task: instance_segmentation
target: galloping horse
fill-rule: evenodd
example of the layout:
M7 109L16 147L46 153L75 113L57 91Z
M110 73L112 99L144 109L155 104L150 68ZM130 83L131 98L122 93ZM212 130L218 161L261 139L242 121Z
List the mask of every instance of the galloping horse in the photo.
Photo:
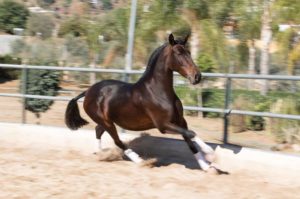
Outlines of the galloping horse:
M175 93L173 86L173 71L177 72L187 79L194 85L199 83L201 79L201 74L198 68L194 63L186 46L188 36L183 39L175 40L171 33L168 38L169 42L157 48L151 55L146 69L143 75L136 83L132 84L115 80L104 80L93 85L86 91L71 100L67 107L65 115L65 123L70 129L75 130L89 123L81 117L78 109L77 100L85 96L83 105L86 113L93 121L97 123L96 130L96 137L99 141L99 148L101 148L101 136L106 130L113 139L115 144L122 149L127 157L134 162L140 163L142 160L137 153L127 147L120 139L117 132L115 124L125 129L139 131L156 128L162 133L176 133L182 135L198 162L201 168L206 171L210 168L211 159L214 153L213 149L202 141L193 131L188 130L187 123L183 116L183 107L181 102Z

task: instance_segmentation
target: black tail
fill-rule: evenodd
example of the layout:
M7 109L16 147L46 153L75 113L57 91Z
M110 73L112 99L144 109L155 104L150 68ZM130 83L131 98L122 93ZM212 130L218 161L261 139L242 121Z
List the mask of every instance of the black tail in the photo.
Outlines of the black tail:
M65 114L65 123L69 129L76 130L81 127L89 123L81 117L80 114L79 109L77 104L77 100L85 96L85 92L84 92L79 95L71 100L68 104Z

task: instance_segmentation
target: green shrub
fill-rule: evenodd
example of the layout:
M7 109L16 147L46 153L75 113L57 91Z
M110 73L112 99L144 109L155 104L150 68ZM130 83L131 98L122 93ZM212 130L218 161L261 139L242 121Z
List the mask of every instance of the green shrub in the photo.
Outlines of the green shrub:
M231 128L230 132L237 133L243 132L244 131L248 129L248 127L247 122L249 117L250 116L233 114L233 115L230 116L230 122ZM232 109L236 109L238 110L245 109L249 109L254 105L250 103L249 103L248 99L243 96L238 96L237 99L235 99L232 105Z
M27 77L26 92L27 94L36 95L42 95L53 96L57 95L57 91L59 90L60 76L60 72L53 71L47 70L29 70L28 73ZM40 117L40 113L43 112L47 111L53 103L53 100L49 100L39 99L28 98L27 100L26 98L26 104L25 108L30 111L34 113L38 119Z
M37 0L37 2L40 7L47 8L51 5L55 3L55 0Z
M182 101L183 104L187 106L197 106L198 104L198 94L197 90L190 87L182 86L177 86L176 88L175 86L175 91L178 96ZM197 113L197 111L186 111L185 113L188 115L196 115Z
M18 78L20 74L20 70L18 69L12 69L0 68L0 80L1 78L3 82L4 81L18 79ZM3 55L5 56L0 56L0 63L5 64L21 64L21 59L19 58L13 58L12 56L8 55Z
M206 54L202 54L197 58L196 63L199 67L202 73L203 72L209 72L207 73L215 72L216 68L216 66L214 62L212 57L210 55Z
M225 98L225 90L219 89L203 89L202 92L202 99L203 107L218 108L224 108ZM221 117L222 115L223 114L210 112L206 112L202 115L205 117Z
M300 143L300 121L296 120L290 120L284 119L272 118L268 121L270 121L270 133L274 135L278 142L283 142L292 143L296 142ZM299 98L295 98L288 97L290 98L285 98L279 99L275 102L272 104L271 109L272 112L277 113L289 114L298 115L300 114L300 102Z
M88 31L88 23L83 19L77 16L73 16L73 17L69 19L62 23L62 24L58 32L58 36L63 37L70 34L76 37L85 36L87 36Z
M27 25L27 30L30 35L34 36L38 33L40 33L42 39L50 38L52 35L53 30L55 29L55 25L53 17L45 14L30 14L32 15L28 18Z
M300 93L295 93L276 91L270 91L267 96L260 95L259 91L241 90L237 90L233 90L231 99L233 106L233 110L235 108L234 105L239 98L246 99L248 105L242 106L235 109L252 111L261 112L271 112L271 105L279 99L284 98L296 98L300 99ZM202 106L212 108L224 108L225 90L223 89L202 89ZM198 105L197 96L198 91L188 87L178 86L174 89L181 100L182 100L184 105L196 106ZM266 121L263 117L257 116L247 116L244 118L245 122L246 128L252 130L262 130L266 128ZM219 113L206 112L202 114L205 117L221 117L224 115Z
M13 28L25 28L26 22L29 15L29 13L28 9L21 4L13 1L8 0L4 0L4 1L0 3L0 29L5 31L6 32L11 33L13 32Z
M246 120L246 122L247 128L251 130L258 131L264 130L266 125L265 124L265 119L263 117L259 116L248 116Z

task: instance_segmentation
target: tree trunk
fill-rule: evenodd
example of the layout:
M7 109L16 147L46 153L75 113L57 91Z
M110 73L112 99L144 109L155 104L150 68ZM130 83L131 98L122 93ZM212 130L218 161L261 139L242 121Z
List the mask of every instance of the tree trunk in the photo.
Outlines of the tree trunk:
M249 43L249 52L248 69L248 74L254 74L256 73L255 68L256 53L255 44L255 40L253 39L251 39ZM252 82L254 81L250 79L251 80L248 80L248 88L249 90L252 86Z
M35 115L37 119L36 124L39 125L40 125L40 118L41 116L39 112L36 112Z
M200 86L195 88L197 89L197 106L199 107L203 107L202 94L202 87ZM203 112L202 111L198 111L198 117L199 117L203 118L204 116Z
M193 60L196 60L198 57L200 49L200 36L199 36L201 25L200 27L199 21L197 18L195 11L193 11L189 9L183 9L183 18L189 25L191 29L191 33L190 40L189 39L190 46L191 56ZM197 104L200 108L201 107L203 106L202 99L202 92L201 88L196 88L197 90ZM203 117L203 112L199 111L198 112L198 117Z
M112 46L108 51L108 53L107 53L105 58L103 62L102 63L103 66L106 67L110 65L115 57L117 49L115 46Z
M272 38L271 21L270 8L270 4L269 0L265 0L264 3L264 9L262 19L261 38L262 46L261 51L260 70L260 74L263 75L268 75L269 73L269 55L270 45ZM266 80L262 80L261 83L261 89L260 93L265 96L268 91L268 81Z
M91 61L90 66L91 69L95 69L96 67L96 63L98 58L98 54L94 53L94 55L92 59L92 63ZM95 72L91 72L90 75L90 85L93 85L96 81L96 74Z
M189 25L191 29L190 44L191 56L193 60L197 59L199 53L200 47L200 35L199 37L200 27L199 21L197 18L195 11L193 11L189 9L183 9L183 18Z
M196 26L192 26L191 29L190 48L191 46L191 56L193 60L196 60L198 56L200 47L199 29L197 26Z

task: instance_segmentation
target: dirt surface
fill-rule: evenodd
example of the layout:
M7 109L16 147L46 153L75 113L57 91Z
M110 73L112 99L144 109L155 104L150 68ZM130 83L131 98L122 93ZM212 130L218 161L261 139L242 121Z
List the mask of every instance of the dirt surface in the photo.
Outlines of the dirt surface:
M205 173L198 169L192 155L184 144L178 141L167 141L147 136L132 141L128 144L144 158L156 157L158 164L153 166L139 166L131 162L117 158L112 161L99 161L99 157L92 153L94 149L92 132L70 132L65 129L48 127L36 127L20 126L16 128L12 125L0 125L0 165L0 198L30 198L34 199L47 198L63 198L68 199L107 198L181 198L186 199L197 198L262 198L279 199L286 198L293 199L299 198L300 188L299 173L294 173L279 170L273 175L267 172L268 168L262 168L255 170L261 165L243 165L243 168L228 168L230 174L217 176Z

